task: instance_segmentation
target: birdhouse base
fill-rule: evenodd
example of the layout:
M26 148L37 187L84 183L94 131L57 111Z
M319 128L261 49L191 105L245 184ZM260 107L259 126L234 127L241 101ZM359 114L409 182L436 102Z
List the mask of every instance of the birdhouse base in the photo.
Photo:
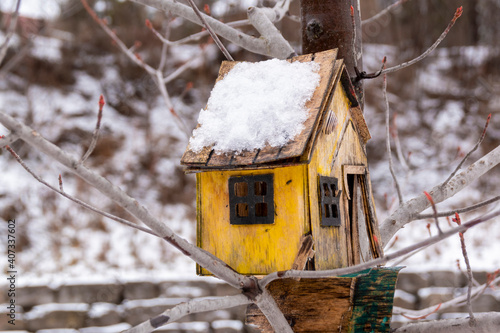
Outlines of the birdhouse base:
M275 280L266 287L274 299L295 332L389 332L392 313L393 299L398 272L402 267L389 268L376 268L355 274L329 278L305 279L298 280L290 279ZM246 323L257 326L262 332L274 332L266 318L258 308L252 304L247 309Z

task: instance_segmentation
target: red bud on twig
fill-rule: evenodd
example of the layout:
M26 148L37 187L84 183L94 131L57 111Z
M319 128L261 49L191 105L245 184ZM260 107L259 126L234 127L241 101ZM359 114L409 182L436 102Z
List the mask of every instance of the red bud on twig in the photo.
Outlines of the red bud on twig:
M103 110L102 109L105 104L105 101L103 96L101 93L99 101L99 110Z
M146 27L152 30L153 30L153 26L150 20L148 19L146 19L145 22Z
M455 13L454 18L452 19L453 23L455 21L462 15L463 11L463 6L462 6L458 8L457 9Z
M354 17L354 9L352 5L351 4L350 9L351 17Z
M205 4L204 7L204 11L206 14L211 16L211 12L210 7L208 4Z

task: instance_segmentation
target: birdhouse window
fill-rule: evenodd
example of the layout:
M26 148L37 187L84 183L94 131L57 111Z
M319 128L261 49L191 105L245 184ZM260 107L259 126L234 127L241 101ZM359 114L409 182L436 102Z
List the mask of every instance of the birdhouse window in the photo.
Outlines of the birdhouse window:
M338 188L338 179L333 177L319 176L319 180L321 209L321 226L341 226L341 222L339 208L339 200L341 191Z
M246 176L234 177L229 177L230 220L230 224L235 225L262 224L270 224L274 223L274 208L273 185L273 174Z

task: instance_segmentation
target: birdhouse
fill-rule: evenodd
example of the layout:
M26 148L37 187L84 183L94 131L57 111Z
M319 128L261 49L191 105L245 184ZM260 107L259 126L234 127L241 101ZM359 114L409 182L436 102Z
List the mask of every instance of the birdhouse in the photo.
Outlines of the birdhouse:
M291 64L297 63L311 64L317 80L304 105L304 116L296 134L280 144L266 142L257 148L217 150L218 136L225 134L220 132L205 134L210 138L200 147L194 148L197 130L204 129L205 123L199 124L181 161L188 172L195 172L197 181L197 245L219 258L241 274L264 275L277 271L297 268L297 257L307 235L314 245L314 259L309 261L309 269L323 270L349 266L381 256L378 228L372 196L365 145L370 135L342 59L336 59L337 49L318 53L300 56L287 60ZM242 92L225 91L219 98L250 104L263 102L261 109L268 108L267 101L287 85L300 84L301 79L291 79L296 82L283 83L277 87L272 86L265 91L255 91L252 99L243 101ZM219 82L230 79L231 71L237 71L237 62L222 62L216 86L210 95L213 99ZM245 129L237 129L242 135L253 136L256 141L261 134L260 127L247 134ZM233 117L241 117L235 107L224 111ZM198 274L209 275L208 270L198 267ZM226 123L224 131L233 131L232 123ZM259 126L264 127L274 119L269 119ZM280 102L287 103L288 96L284 96ZM272 117L280 118L282 110ZM229 141L239 141L237 136ZM291 93L289 97L293 98L296 93ZM258 119L266 116L265 111ZM207 110L212 103L209 99ZM286 109L294 108L289 104ZM252 79L257 83L258 77Z

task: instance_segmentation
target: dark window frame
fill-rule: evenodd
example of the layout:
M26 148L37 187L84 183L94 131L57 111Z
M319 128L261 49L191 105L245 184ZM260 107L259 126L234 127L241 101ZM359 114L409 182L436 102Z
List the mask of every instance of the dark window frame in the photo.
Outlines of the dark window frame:
M274 224L274 174L265 174L263 175L233 176L229 178L228 184L229 190L230 225L237 225ZM235 189L237 183L247 183L247 191L245 196L238 196ZM243 205L248 210L237 210L237 206ZM241 211L248 215L244 216L238 216Z
M319 190L321 222L321 226L328 226L341 227L340 199L341 191L338 186L338 179L334 177L320 176L318 177L319 185Z

